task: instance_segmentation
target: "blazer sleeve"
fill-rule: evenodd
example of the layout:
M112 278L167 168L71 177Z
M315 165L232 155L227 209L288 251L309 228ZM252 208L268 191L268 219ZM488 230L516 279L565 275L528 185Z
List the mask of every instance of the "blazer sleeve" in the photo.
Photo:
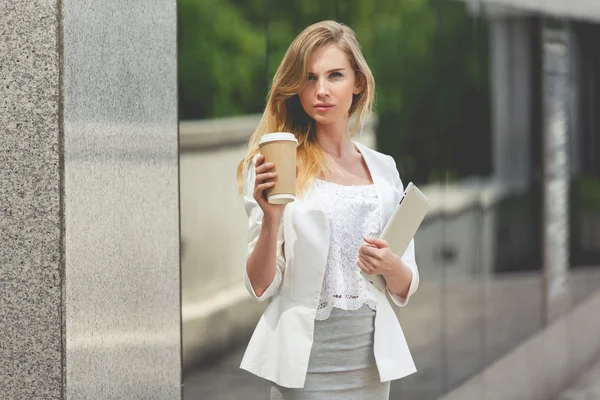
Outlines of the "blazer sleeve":
M412 272L412 278L406 298L402 298L390 292L386 286L386 290L390 297L396 305L402 307L406 305L410 297L416 292L419 285L419 274L417 264L416 265L414 237L410 242L405 252L401 257L402 262L410 268ZM392 156L388 156L390 161L390 167L392 172L394 184L401 197L404 192L404 187L398 172L395 161Z
M248 232L247 241L248 245L244 265L244 281L246 289L255 300L261 302L273 296L279 287L282 281L285 267L285 260L283 248L284 239L283 230L283 221L279 227L278 232L276 262L276 273L271 283L262 295L258 296L253 288L247 273L247 267L246 263L256 244L261 230L263 217L264 213L256 201L253 196L254 184L256 173L255 163L258 155L253 160L251 165L246 170L244 180L243 197L244 205L248 219Z

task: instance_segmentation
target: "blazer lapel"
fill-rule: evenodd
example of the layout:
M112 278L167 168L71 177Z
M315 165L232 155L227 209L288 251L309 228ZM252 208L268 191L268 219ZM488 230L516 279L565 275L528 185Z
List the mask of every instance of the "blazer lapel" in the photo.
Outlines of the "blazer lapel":
M370 173L377 192L380 209L380 228L382 231L392 213L394 208L394 198L393 191L390 190L390 184L389 179L385 178L389 175L389 171L385 170L385 165L381 165L381 161L375 158L370 149L357 142L353 141L360 152Z

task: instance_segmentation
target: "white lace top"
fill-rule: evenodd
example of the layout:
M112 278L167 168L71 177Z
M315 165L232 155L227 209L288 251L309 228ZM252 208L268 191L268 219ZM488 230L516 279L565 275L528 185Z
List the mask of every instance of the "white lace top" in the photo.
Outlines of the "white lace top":
M365 281L361 276L357 261L359 248L364 242L363 236L373 236L378 237L380 233L380 209L376 190L374 185L356 186L345 186L317 179L317 190L321 198L330 221L331 231L329 251L319 304L316 315L316 320L324 320L328 318L333 307L345 310L357 310L366 303L371 309L376 309L376 299L366 287Z

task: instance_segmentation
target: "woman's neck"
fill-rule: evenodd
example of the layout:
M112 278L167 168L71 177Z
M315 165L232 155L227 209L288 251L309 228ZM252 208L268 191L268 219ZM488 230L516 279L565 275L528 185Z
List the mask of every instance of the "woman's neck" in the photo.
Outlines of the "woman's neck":
M352 153L355 149L354 145L352 142L348 133L346 121L338 123L325 125L317 125L316 130L317 141L324 151L332 157L339 158Z

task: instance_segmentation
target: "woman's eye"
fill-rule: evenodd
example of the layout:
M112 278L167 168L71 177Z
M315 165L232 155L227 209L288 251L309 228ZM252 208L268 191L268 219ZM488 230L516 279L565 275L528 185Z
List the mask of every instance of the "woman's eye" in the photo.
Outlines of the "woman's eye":
M339 72L332 72L329 77L332 78L336 78L344 76ZM313 75L309 75L308 78L309 81L312 81L317 80L317 77Z

